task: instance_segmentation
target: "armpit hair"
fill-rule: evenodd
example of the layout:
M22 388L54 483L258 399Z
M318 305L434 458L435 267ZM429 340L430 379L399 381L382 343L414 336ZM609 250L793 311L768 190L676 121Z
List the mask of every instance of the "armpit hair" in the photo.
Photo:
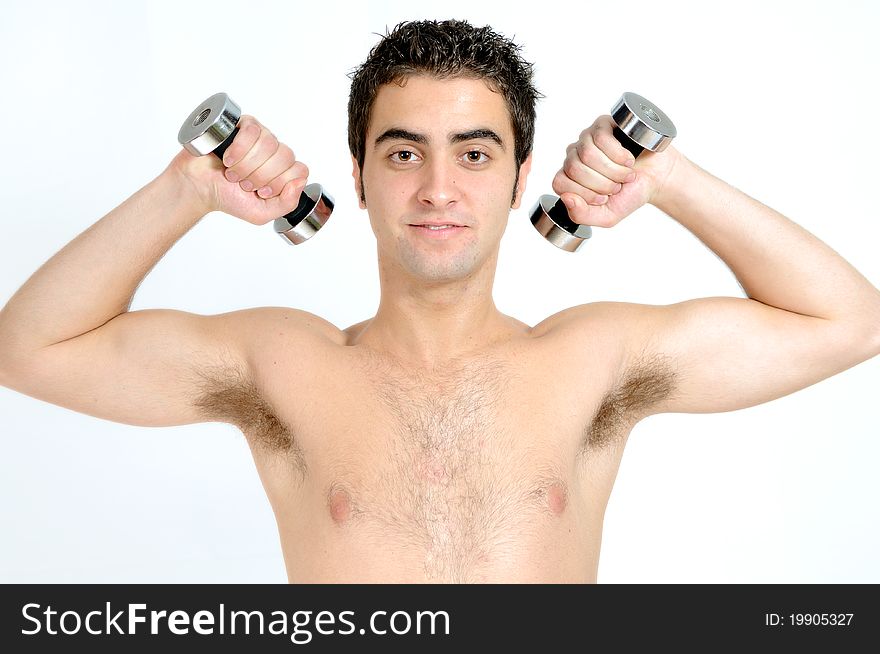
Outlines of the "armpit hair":
M288 428L277 416L276 412L265 399L253 381L247 377L243 371L234 366L220 366L200 370L199 375L202 381L200 392L193 404L202 411L208 420L229 423L239 428L255 450L263 454L290 460L301 473L305 474L305 462L302 451Z
M671 396L675 388L675 374L667 358L658 355L647 357L641 356L626 370L618 384L603 398L586 431L582 448L584 452L602 450L616 444L638 420L647 415L650 409Z

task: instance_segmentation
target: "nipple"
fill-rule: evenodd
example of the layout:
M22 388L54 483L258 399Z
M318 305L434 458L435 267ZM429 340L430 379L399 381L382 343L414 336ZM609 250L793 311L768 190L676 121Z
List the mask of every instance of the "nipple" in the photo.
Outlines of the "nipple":
M342 525L350 518L352 510L352 503L349 493L343 488L339 486L334 486L331 490L328 497L328 506L331 517L336 524Z
M549 509L555 515L561 515L567 504L567 490L565 485L562 481L558 481L551 484L546 491L546 497Z

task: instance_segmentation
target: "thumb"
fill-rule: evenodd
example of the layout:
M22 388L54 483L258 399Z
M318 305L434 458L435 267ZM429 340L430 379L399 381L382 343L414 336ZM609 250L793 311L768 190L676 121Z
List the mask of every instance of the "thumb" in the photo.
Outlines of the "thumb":
M305 187L307 180L301 178L297 178L287 182L279 195L269 199L263 200L265 215L268 216L267 222L285 215L293 211L298 205Z
M584 225L596 226L600 224L601 219L600 217L605 211L604 205L607 200L607 196L600 196L604 199L601 204L595 205L588 204L583 198L576 194L572 193L564 193L559 196L567 209L569 217L573 222Z

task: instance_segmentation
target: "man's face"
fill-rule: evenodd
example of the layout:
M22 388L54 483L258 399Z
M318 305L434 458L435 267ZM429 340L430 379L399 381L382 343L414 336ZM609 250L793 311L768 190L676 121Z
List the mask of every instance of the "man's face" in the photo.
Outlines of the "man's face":
M516 172L513 129L503 95L492 91L484 80L461 78L440 80L424 76L412 76L403 85L383 84L376 96L366 137L363 183L367 208L383 264L425 281L443 282L466 278L496 254L511 208L518 208L532 159L521 165L516 199L511 207ZM454 224L461 226L432 230L423 223ZM355 190L360 193L360 172L354 163Z

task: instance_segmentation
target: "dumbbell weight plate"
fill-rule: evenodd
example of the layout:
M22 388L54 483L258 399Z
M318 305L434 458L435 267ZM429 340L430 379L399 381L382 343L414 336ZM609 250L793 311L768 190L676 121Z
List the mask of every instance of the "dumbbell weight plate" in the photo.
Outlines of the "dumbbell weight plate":
M641 96L631 92L625 92L611 110L611 117L615 124L614 135L620 143L637 158L645 149L655 152L663 152L677 135L677 131L673 123L660 109Z
M233 139L241 116L241 108L225 93L218 93L211 96L193 110L181 127L178 134L178 141L188 151L197 157L213 153L221 159L226 149Z

